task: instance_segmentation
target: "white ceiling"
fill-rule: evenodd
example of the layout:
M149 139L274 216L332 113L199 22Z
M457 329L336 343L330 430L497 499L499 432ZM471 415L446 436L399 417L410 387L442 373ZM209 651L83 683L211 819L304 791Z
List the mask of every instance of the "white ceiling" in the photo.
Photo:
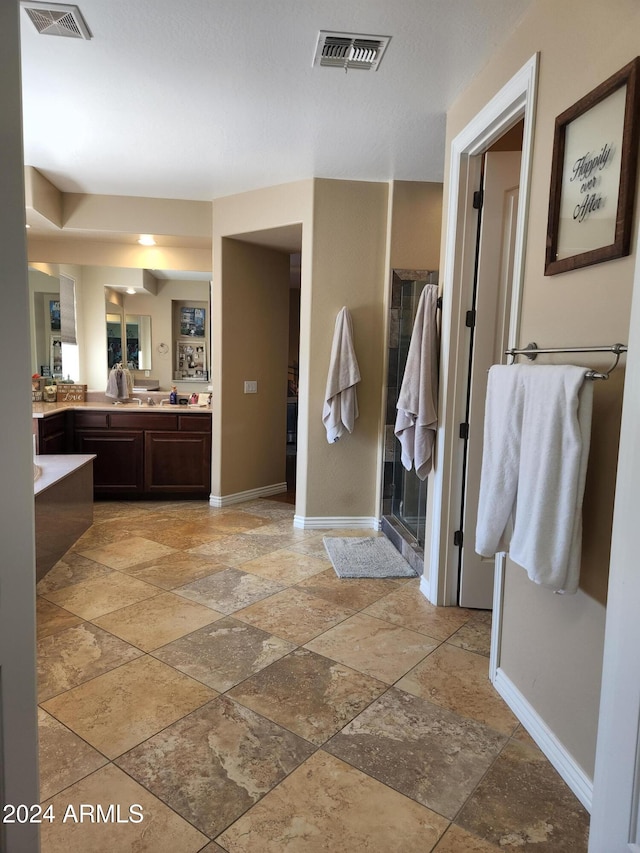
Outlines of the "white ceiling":
M531 0L76 0L94 37L89 41L39 35L23 10L21 14L25 164L36 167L61 190L71 192L204 200L315 176L340 179L441 181L443 177L445 110L522 17ZM378 72L311 67L317 38L320 29L392 36Z

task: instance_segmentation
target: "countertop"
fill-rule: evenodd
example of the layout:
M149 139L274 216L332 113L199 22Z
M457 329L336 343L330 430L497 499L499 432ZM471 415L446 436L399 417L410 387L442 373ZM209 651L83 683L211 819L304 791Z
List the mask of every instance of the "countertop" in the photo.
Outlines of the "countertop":
M140 405L136 402L130 402L118 404L103 402L76 402L54 403L34 402L32 406L33 418L44 418L58 412L73 410L98 410L116 412L122 412L126 411L135 412L143 411L160 413L164 412L186 414L200 413L211 414L211 406L168 404L162 406L158 404L152 405L146 404Z
M68 455L39 455L34 457L34 495L38 495L83 466L89 464L96 458L94 454L70 454Z

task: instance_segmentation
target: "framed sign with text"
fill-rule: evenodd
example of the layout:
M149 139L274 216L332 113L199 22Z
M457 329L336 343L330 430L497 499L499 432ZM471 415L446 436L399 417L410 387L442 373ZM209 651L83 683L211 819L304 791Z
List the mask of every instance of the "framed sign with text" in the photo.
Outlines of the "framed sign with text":
M628 255L630 247L638 148L640 95L638 83L640 56L631 62L556 118L553 151L546 252L545 275L560 273Z

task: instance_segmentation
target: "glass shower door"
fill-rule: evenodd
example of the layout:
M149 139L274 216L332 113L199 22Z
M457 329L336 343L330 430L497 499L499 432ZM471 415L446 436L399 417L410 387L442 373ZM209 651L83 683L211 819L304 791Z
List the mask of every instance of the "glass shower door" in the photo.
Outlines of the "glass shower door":
M407 540L412 541L423 547L425 539L427 488L427 481L420 481L413 468L409 472L403 467L401 459L401 445L393 433L392 425L395 421L396 405L403 377L419 299L426 284L437 283L437 273L425 271L397 271L393 273L392 287L391 328L389 352L387 430L389 438L385 455L385 475L384 492L386 497L383 514L391 520Z
M408 472L401 463L401 445L396 439L396 445L393 462L393 480L392 513L417 541L419 545L424 545L424 530L426 514L426 481L420 481L413 468ZM396 386L398 393L402 382L419 297L426 283L425 281L403 281L401 285L401 302L399 312L397 377Z

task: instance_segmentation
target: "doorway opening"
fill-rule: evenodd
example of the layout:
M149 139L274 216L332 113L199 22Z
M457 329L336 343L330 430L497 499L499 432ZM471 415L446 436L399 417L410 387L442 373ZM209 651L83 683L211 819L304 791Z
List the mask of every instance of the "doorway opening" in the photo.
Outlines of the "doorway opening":
M288 502L295 504L297 458L298 391L299 387L300 306L301 280L301 252L290 255L289 310L289 334L288 357L287 395L286 444L286 479L287 489L286 498Z

